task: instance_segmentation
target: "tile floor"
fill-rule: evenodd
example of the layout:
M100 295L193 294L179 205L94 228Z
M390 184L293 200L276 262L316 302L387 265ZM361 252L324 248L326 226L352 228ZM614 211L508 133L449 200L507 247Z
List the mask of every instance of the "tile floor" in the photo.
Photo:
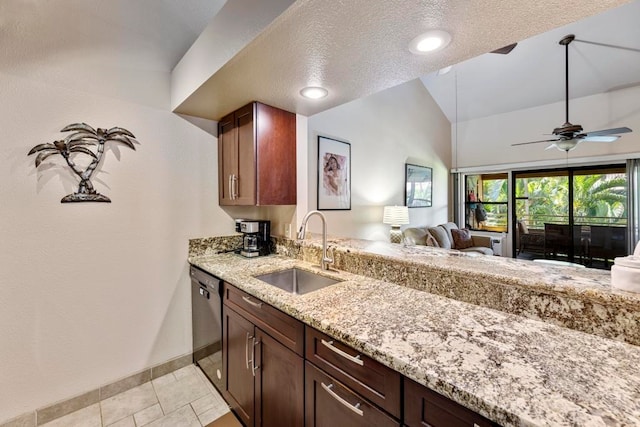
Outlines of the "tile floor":
M229 412L228 405L195 365L188 366L97 403L42 425L41 427L139 427L144 426L153 427L200 427L205 426Z

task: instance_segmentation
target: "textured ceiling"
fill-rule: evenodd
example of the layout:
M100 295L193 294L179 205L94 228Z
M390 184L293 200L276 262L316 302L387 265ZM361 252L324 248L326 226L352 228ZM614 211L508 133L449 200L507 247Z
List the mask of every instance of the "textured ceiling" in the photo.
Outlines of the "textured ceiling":
M347 102L425 75L444 66L458 63L500 47L535 35L628 2L624 0L542 0L538 1L472 0L298 0L263 32L181 104L175 112L216 119L254 99L308 116ZM413 56L407 49L408 43L418 34L433 28L444 29L452 34L451 46L430 56ZM297 92L306 85L322 85L330 91L329 97L313 101L302 99Z
M564 100L565 49L557 42L568 34L575 34L577 39L636 49L620 49L591 44L573 42L569 49L570 77L570 98L577 98L640 84L640 1L636 1L524 40L508 55L485 54L456 65L449 74L438 76L434 73L422 78L423 83L451 122L468 120L556 102ZM558 126L563 122L563 117L559 117Z

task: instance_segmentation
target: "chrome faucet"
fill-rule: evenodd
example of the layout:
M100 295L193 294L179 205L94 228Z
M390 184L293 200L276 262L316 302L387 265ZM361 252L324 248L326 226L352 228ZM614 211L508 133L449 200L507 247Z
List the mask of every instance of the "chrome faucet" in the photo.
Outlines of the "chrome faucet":
M318 215L322 221L322 255L321 266L322 270L329 270L329 265L335 261L327 256L327 236L326 217L319 211L315 210L313 211L309 211L304 217L300 228L297 236L298 240L304 239L306 234L306 229L307 223L310 217L314 215Z

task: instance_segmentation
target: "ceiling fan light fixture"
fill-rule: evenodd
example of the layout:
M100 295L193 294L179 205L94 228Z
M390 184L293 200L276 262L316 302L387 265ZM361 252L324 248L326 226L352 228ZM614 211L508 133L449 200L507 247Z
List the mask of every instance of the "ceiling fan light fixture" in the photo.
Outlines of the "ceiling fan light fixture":
M300 90L300 95L308 99L320 99L326 97L328 94L328 90L324 88L316 86L309 86Z
M580 140L572 139L569 139L565 140L560 140L554 143L554 144L558 150L567 152L572 150L573 149L578 145L579 141Z
M444 49L451 41L451 36L448 32L441 30L430 30L414 38L409 44L409 49L413 54L420 55L425 55Z

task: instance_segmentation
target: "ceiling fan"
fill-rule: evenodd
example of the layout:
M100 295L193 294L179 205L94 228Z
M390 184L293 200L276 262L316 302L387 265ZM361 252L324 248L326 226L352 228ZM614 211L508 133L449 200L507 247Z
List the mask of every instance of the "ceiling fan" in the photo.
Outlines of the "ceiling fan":
M543 140L512 144L512 146L516 146L546 142L552 143L546 149L554 147L561 151L569 151L573 149L580 143L584 141L597 142L612 142L620 138L619 134L633 132L630 128L624 127L608 129L583 133L583 128L579 125L575 125L569 122L569 63L568 52L569 44L575 40L575 35L571 34L561 39L559 44L565 46L565 106L566 122L561 126L554 129L552 133L557 138Z

